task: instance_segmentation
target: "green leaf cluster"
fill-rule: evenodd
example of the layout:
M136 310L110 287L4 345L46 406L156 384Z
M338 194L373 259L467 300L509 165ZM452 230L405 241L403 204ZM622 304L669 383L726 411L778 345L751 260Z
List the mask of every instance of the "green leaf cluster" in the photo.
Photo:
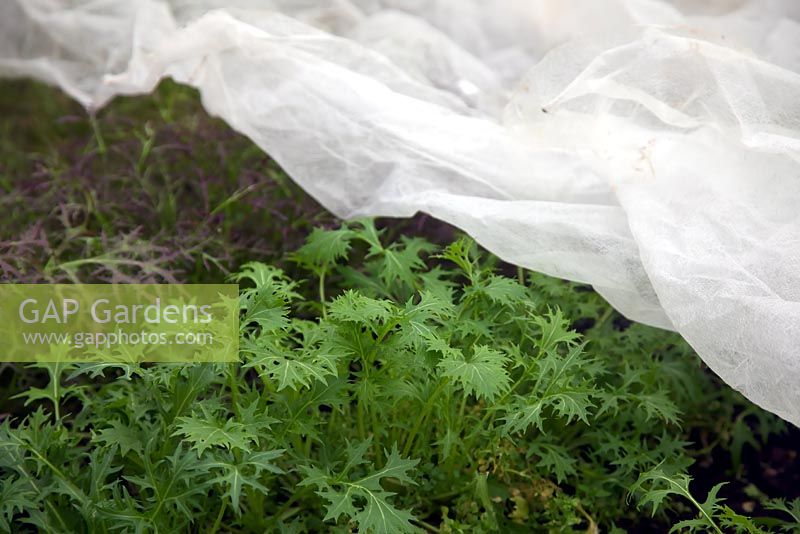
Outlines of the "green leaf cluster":
M770 502L776 516L769 520L747 518L724 506L719 485L702 502L691 495L687 474L696 450L686 435L687 424L721 428L719 443L736 458L781 426L703 374L692 351L673 334L625 323L594 293L581 286L509 269L464 238L440 249L420 239L405 237L390 243L370 219L329 230L316 229L284 269L253 262L231 278L241 284L241 362L234 364L49 366L47 385L24 393L36 409L25 418L3 420L0 431L0 530L40 529L49 532L321 532L585 532L634 530L642 515L630 497L682 530L762 530L797 525L798 503ZM756 420L758 433L744 433Z

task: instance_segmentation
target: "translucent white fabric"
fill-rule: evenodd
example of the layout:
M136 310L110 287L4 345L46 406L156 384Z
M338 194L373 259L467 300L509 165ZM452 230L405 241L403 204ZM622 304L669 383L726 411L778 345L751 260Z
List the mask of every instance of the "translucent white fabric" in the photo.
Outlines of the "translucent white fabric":
M165 75L200 89L204 106L268 152L304 188L338 216L409 216L421 210L462 228L503 259L545 273L591 284L630 319L679 331L716 373L759 405L800 425L800 3L795 0L320 0L172 0L6 0L0 4L0 75L33 77L58 85L89 108L101 106L116 94L146 93Z

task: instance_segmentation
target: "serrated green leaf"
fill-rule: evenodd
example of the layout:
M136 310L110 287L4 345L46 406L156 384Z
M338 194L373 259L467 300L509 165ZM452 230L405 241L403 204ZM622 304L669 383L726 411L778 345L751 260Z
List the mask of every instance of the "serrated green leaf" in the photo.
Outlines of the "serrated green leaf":
M246 454L241 461L212 461L205 464L207 468L222 471L219 475L212 479L210 483L221 484L226 488L224 495L229 498L233 507L237 514L241 514L240 500L242 495L242 490L245 486L250 487L264 494L268 494L268 489L259 480L263 473L282 474L284 471L272 463L285 452L282 450L265 451Z
M133 451L140 455L143 453L143 445L139 432L135 429L125 424L118 420L113 420L108 427L99 430L94 437L95 441L102 444L107 447L120 446L120 452L124 457L128 452Z
M238 449L249 452L252 444L258 440L257 435L241 423L232 419L222 420L208 413L203 413L186 417L177 418L176 431L172 434L183 436L193 444L192 449L197 451L198 457L202 455L205 450L216 447L224 448L229 450Z
M303 387L308 388L316 381L326 383L329 378L338 376L337 365L338 357L333 350L329 349L324 350L316 347L288 348L269 339L256 340L246 339L242 347L242 351L253 355L253 359L245 364L245 368L253 367L259 370L260 375L277 381L279 391L288 388L297 390Z
M564 446L556 444L542 442L538 440L531 443L527 453L538 457L537 467L545 472L549 471L554 474L557 481L560 484L567 480L568 477L576 474L575 464L577 463L576 459L572 457Z
M491 401L498 395L508 389L510 379L505 367L509 358L501 352L485 346L476 346L472 355L468 360L460 353L451 353L440 361L438 366L443 376L453 378L460 383L467 395L475 394L479 398L485 398Z
M373 299L365 296L357 292L351 290L345 292L330 303L329 310L329 315L332 320L360 323L367 325L371 325L375 322L384 322L396 311L391 301Z
M417 464L419 460L408 460L401 457L395 444L390 452L386 452L387 460L384 467L359 478L353 478L348 475L354 468L365 464L365 456L371 444L368 440L357 444L348 444L347 461L339 474L334 475L316 468L306 466L303 470L307 477L300 485L312 485L318 488L317 493L327 501L325 521L336 521L343 516L356 523L360 532L369 533L408 533L418 531L411 522L415 518L409 511L396 508L389 500L395 494L382 488L381 482L386 479L394 479L397 483L415 484L409 473Z
M479 290L489 297L494 302L507 306L515 304L525 300L528 296L527 288L515 280L503 276L491 275L488 279L479 286Z
M351 245L352 239L356 236L355 232L344 226L335 230L314 229L307 239L305 244L295 253L295 258L300 262L310 267L322 268L327 265L331 265L346 257Z

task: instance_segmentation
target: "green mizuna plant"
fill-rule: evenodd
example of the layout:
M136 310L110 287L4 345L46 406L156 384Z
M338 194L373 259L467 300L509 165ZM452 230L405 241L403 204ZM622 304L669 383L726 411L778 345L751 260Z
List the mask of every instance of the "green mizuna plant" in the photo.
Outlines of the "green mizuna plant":
M709 406L742 406L741 402L709 387L692 354L674 335L641 327L615 324L616 315L593 293L577 286L533 275L502 276L495 260L481 255L473 243L463 238L440 250L422 239L405 237L388 245L371 221L359 221L334 230L315 230L292 258L301 277L262 263L248 263L232 278L241 286L240 364L152 365L60 365L47 367L50 384L23 393L37 407L27 417L0 423L0 530L63 532L358 532L379 534L413 532L619 532L636 527L647 506L660 524L698 531L762 530L797 525L800 503L772 502L777 515L768 522L739 516L723 504L717 485L702 502L691 494L686 473L694 458L681 422L707 416ZM762 434L775 431L780 425L765 417ZM746 445L732 438L721 444L735 451Z

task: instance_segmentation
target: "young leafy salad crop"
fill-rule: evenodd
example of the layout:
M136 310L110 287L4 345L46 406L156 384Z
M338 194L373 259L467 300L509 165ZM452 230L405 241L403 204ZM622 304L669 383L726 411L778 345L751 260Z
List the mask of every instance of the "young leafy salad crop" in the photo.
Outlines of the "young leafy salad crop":
M782 426L703 373L691 350L673 334L622 323L596 294L579 286L521 272L503 277L493 260L464 238L440 249L421 239L405 237L388 245L371 221L359 221L334 230L316 229L292 258L296 280L277 267L250 262L231 278L241 285L241 363L180 365L43 364L51 380L44 388L30 388L21 395L37 408L24 418L5 419L0 426L0 529L9 531L84 532L361 532L365 533L442 532L620 532L652 522L657 530L672 521L681 531L718 532L799 528L800 502L770 501L774 516L764 521L736 514L720 497L721 484L698 497L686 472L695 452L681 424L710 425L714 412L729 414L730 428L718 427L719 445L741 455L746 418L759 417L760 438Z

